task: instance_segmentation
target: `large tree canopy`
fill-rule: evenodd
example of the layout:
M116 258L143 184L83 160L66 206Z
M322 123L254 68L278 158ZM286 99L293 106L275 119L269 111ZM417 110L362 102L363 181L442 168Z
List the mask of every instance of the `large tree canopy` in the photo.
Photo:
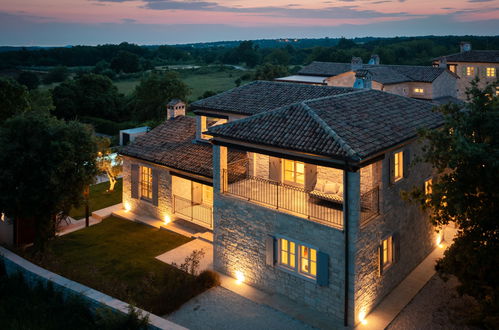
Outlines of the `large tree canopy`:
M190 88L183 82L179 78L178 73L170 72L159 74L157 73L151 74L141 80L140 84L136 86L133 96L131 106L133 110L135 119L141 121L161 121L166 119L166 104L172 99L177 99L186 100Z
M459 292L474 296L482 307L481 316L486 323L497 326L499 319L499 217L499 98L496 94L496 85L491 85L480 91L475 81L468 92L469 102L465 106L445 105L438 109L445 117L445 123L442 129L422 132L422 136L427 143L423 150L423 161L431 163L439 174L433 181L431 194L425 195L421 188L412 192L412 197L419 200L423 208L430 210L432 223L438 228L453 222L458 226L458 233L453 243L445 253L444 258L438 261L437 270L442 276L455 275L460 281Z
M78 205L82 198L82 193L85 187L92 182L97 171L96 164L97 148L93 133L89 127L77 122L65 122L43 113L29 112L12 117L7 120L0 129L0 210L10 218L20 221L24 219L35 219L36 229L35 245L42 249L44 244L55 232L55 217L61 212L67 214L73 205Z
M21 113L30 110L30 105L29 94L27 88L14 80L4 78L0 78L0 124L13 115Z

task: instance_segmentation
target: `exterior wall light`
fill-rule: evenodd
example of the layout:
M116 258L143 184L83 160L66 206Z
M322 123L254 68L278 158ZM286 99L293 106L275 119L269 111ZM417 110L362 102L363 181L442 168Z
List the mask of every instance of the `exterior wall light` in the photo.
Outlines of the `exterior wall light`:
M366 313L365 311L361 311L358 315L358 318L361 324L363 325L367 325L368 321L367 323L366 317Z
M164 214L163 222L165 225L169 224L171 222L171 218L167 213L165 216Z
M124 204L124 208L126 212L129 212L131 210L131 206L129 202L125 202Z
M236 271L235 274L238 285L239 284L243 283L245 281L245 277L243 273L244 272L238 271Z

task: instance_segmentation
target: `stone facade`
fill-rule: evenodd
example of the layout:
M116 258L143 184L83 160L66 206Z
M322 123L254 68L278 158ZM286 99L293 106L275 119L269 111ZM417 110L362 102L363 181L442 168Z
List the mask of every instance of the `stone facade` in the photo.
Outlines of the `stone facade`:
M172 184L171 173L165 168L135 159L127 157L123 157L123 204L125 208L129 208L132 212L149 216L162 220L166 214L167 215L172 216L172 203L171 198L172 194L171 190ZM146 166L158 171L158 206L153 205L150 201L147 201L140 198L132 198L131 183L131 171L132 163L141 166Z
M380 215L368 223L359 231L356 243L355 270L355 315L368 313L435 248L436 236L435 230L430 223L427 214L420 210L418 205L404 201L400 195L402 191L409 191L415 186L422 186L425 180L431 176L431 167L427 164L418 164L410 168L407 176L395 183L390 183L389 164L390 158L388 153L382 163L382 180L380 190ZM399 241L399 255L396 262L380 275L379 270L378 248L383 238L396 233ZM402 149L406 153L408 149L413 160L419 149L416 145L412 144Z
M480 80L479 87L482 88L491 83L497 80L499 76L499 63L487 63L465 62L452 62L448 61L447 64L448 66L455 65L455 72L459 77L457 85L457 97L462 100L466 101L466 89L470 87L470 82L478 76ZM496 68L496 77L486 77L486 68ZM475 74L470 76L466 75L466 67L474 67Z

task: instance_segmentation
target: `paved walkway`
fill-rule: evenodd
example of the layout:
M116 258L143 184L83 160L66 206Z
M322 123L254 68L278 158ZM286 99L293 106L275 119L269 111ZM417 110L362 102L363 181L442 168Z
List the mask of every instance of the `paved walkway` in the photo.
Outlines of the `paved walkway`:
M197 238L189 242L156 257L159 260L168 264L174 263L178 266L184 263L186 258L191 255L194 250L203 250L205 254L201 259L199 265L198 272L201 272L205 270L213 270L213 244L202 239Z

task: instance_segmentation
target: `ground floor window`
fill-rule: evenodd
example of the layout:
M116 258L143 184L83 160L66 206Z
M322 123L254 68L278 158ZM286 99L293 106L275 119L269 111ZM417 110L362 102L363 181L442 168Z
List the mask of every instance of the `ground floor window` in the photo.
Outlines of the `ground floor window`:
M140 169L140 188L141 197L145 199L150 200L152 199L152 169L149 167L141 166Z
M392 234L392 235L385 237L381 242L379 246L379 270L380 276L389 268L395 263L399 253L399 241L398 234Z
M279 238L278 245L279 265L286 269L291 270L307 277L316 279L317 273L317 250L309 246L284 238Z

